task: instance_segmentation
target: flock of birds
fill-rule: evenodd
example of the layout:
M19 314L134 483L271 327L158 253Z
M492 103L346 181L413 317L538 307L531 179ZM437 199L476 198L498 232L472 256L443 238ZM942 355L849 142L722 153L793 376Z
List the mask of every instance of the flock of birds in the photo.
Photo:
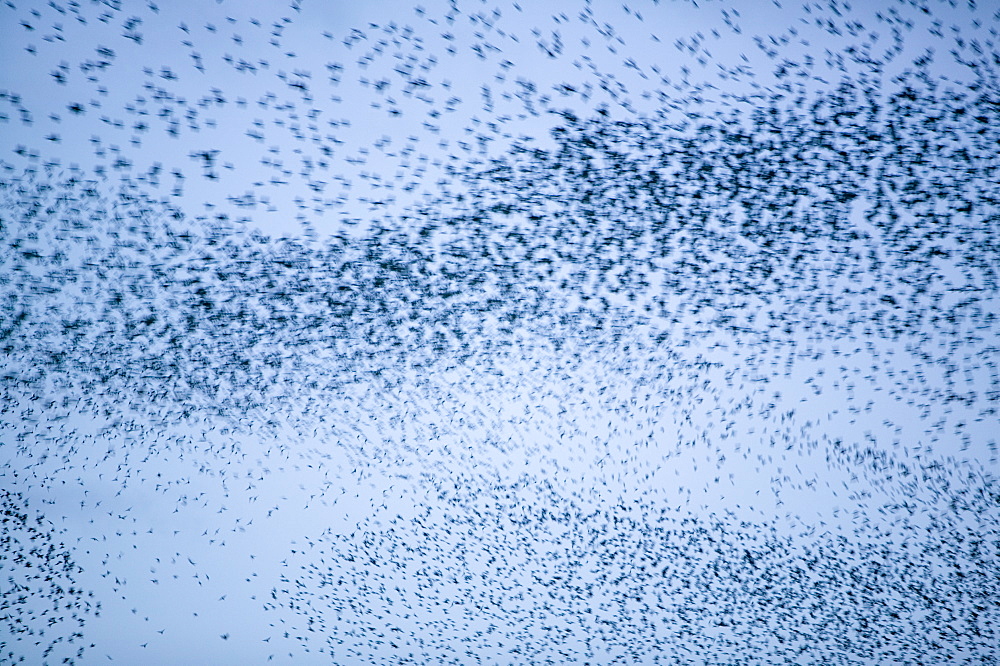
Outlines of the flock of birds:
M259 654L294 661L282 640L335 663L673 663L980 664L1000 661L1000 505L995 434L1000 418L1000 208L1000 16L969 3L891 1L871 11L834 0L769 10L795 19L786 32L750 37L751 16L690 3L567 2L532 24L535 8L454 1L352 29L297 1L271 21L219 3L206 24L194 6L8 2L0 12L11 69L0 82L0 351L0 505L0 663L76 663L113 648L87 638L111 598L141 605L120 564L169 528L137 504L156 505L206 527L198 542L243 557L241 536L278 544L270 520L310 516L294 548L274 557L258 605L274 621ZM648 33L673 12L699 18L722 11L718 24L681 39ZM150 566L155 586L188 563L198 586L209 583L192 553L175 550ZM350 57L326 62L325 44ZM757 51L728 53L742 39Z

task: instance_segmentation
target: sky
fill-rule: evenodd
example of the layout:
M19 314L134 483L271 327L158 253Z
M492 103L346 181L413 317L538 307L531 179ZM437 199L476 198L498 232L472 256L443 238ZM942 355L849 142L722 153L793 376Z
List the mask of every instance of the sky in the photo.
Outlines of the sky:
M525 663L993 663L1000 643L997 314L998 14L974 2L509 2L247 3L11 2L0 5L0 340L4 353L0 426L0 501L4 502L0 663L252 664Z

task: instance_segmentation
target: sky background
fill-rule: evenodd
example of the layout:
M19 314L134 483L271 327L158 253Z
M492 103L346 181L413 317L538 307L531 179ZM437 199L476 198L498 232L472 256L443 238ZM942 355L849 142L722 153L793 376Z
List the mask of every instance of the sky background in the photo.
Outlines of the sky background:
M7 578L0 661L157 664L356 663L898 663L996 660L998 611L997 351L997 15L974 3L423 3L54 3L6 2L0 9L0 143L4 389L0 458Z

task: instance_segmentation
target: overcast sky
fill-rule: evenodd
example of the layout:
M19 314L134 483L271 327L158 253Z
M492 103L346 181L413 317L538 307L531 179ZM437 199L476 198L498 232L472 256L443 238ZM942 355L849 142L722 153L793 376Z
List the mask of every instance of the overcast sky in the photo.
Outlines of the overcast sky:
M987 662L997 659L1000 492L997 488L997 278L998 15L975 3L473 2L392 2L367 3L79 3L5 2L0 9L0 297L0 343L4 351L0 478L5 512L0 662L165 664L350 663L849 663Z

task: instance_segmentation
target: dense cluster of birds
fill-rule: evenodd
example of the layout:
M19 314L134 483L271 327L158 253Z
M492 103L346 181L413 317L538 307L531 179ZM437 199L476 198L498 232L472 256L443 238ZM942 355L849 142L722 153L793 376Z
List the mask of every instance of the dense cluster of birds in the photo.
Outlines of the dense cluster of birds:
M487 488L460 476L417 516L360 524L356 534L326 533L297 556L303 571L282 590L307 612L307 630L326 638L335 661L354 663L467 663L488 654L487 663L694 663L711 654L712 663L743 664L748 649L760 663L917 663L942 660L973 661L991 653L993 637L984 620L999 590L994 571L973 566L979 525L963 525L963 514L990 510L991 499L978 497L959 511L932 509L936 530L914 536L899 525L874 535L818 531L807 541L772 523L742 521L731 513L708 517L641 499L609 506L602 498L561 494L550 482L529 478Z
M998 271L1000 266L1000 17L970 3L894 2L870 11L833 0L796 9L788 31L749 39L755 53L726 54L753 21L727 8L715 29L640 48L630 37L672 11L704 16L697 4L572 2L552 16L529 17L532 8L457 2L349 30L323 26L297 2L270 23L225 6L204 25L173 7L7 2L0 20L20 31L26 72L50 78L34 91L14 68L0 82L0 344L0 473L3 513L0 661L75 662L101 605L87 585L129 599L120 553L92 554L116 527L118 548L156 533L117 498L148 491L187 510L217 506L193 488L218 483L219 509L263 495L273 473L324 474L308 501L325 507L372 489L371 505L349 515L354 527L315 525L284 558L260 605L280 634L336 663L996 663L1000 653L1000 507L995 432L1000 416ZM248 513L202 535L214 545L249 529ZM337 45L350 60L316 61L322 45ZM266 514L294 515L299 508L279 498Z
M59 539L61 533L39 514L29 511L28 502L18 493L3 489L0 493L0 561L5 577L1 607L0 628L7 638L0 640L0 659L5 663L23 662L23 654L16 643L30 643L43 660L61 648L79 658L84 654L84 635L81 631L88 615L100 612L100 602L93 599L93 592L86 592L77 583L75 577L81 570L73 562L71 549ZM38 599L44 599L43 604L35 605Z

